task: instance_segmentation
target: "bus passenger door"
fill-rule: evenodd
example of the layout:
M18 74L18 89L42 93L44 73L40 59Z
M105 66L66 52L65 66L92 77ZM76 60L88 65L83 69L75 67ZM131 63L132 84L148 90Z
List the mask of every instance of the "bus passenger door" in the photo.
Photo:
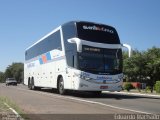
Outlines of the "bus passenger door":
M76 85L75 81L76 83L74 72L77 67L77 59L76 55L73 55L72 59L73 61L73 68L69 71L72 71L69 73L71 73L70 77L71 83L71 88L74 89L75 89L75 83Z

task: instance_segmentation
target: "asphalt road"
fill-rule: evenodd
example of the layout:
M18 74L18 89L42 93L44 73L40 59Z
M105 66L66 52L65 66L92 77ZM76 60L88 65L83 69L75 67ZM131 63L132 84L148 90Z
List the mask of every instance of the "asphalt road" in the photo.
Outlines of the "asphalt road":
M160 114L160 98L143 97L130 95L124 95L112 93L111 92L107 93L103 93L100 97L96 97L91 94L87 93L77 92L72 92L67 95L64 96L57 94L51 90L48 89L37 91L28 90L27 86L22 85L14 86L5 86L5 84L0 84L0 96L6 96L12 100L16 102L16 103L24 112L30 116L29 118L34 119L46 119L50 120L52 118L59 120L63 119L73 119L80 120L78 119L89 120L89 119L96 120L103 120L107 118L110 119L115 119L115 115L122 114L146 114L144 113L153 114Z

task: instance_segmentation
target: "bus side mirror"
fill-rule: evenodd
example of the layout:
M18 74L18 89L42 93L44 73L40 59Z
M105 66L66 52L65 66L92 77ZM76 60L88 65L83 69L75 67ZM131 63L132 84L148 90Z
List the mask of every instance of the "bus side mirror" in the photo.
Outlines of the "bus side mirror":
M77 51L80 52L82 52L82 44L80 39L76 38L73 38L66 40L70 43L76 43L77 47Z
M126 44L122 44L122 47L124 47L128 49L128 55L130 58L132 54L132 50L130 45Z
M71 38L71 39L66 40L70 43L76 43L76 41L75 40Z

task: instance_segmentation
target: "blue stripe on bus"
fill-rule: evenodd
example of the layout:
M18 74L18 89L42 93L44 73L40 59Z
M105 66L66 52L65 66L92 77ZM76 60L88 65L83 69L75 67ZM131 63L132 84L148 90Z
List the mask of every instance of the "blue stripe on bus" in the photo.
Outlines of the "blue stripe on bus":
M47 60L46 62L43 61L42 56L41 54L41 56L36 57L32 59L25 62L26 63L34 62L34 61L38 60L41 66L43 64L52 62L64 59L66 57L64 56L60 56L56 58L53 58L52 60L50 52L48 52L44 54L43 55L45 55L45 56Z
M42 58L39 58L40 65L41 64L43 64L43 62Z
M46 55L47 61L52 59L51 58L50 52L46 53Z
M47 61L46 63L48 63L61 60L64 59L64 56L60 56L62 57L55 58ZM45 64L42 59L43 58L39 59L39 61L41 65L44 64Z

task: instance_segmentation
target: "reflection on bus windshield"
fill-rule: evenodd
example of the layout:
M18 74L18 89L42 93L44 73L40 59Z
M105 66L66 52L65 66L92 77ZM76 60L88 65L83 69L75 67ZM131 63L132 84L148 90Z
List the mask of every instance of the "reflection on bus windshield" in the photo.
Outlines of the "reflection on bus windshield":
M87 72L104 73L113 73L113 72L115 73L120 72L122 71L121 62L121 50L117 49L118 50L113 49L111 50L107 50L103 49L101 53L89 52L85 52L87 51L80 53L79 52L78 59L79 67L82 71L83 70Z

